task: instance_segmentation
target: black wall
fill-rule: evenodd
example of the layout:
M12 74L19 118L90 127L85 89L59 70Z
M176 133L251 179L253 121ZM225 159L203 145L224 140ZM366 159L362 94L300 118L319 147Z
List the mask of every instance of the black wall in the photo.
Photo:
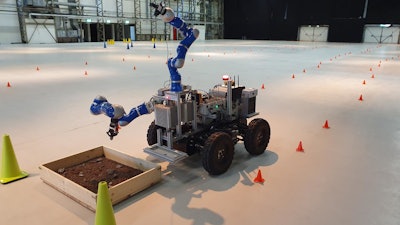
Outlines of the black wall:
M328 40L334 42L361 42L363 33L364 24L372 24L387 23L400 24L400 0L368 0L367 18L363 18L364 8L366 0L245 0L228 0L224 2L224 17L225 39L253 39L276 40L297 40L298 27L301 25L314 25L321 24L330 26Z

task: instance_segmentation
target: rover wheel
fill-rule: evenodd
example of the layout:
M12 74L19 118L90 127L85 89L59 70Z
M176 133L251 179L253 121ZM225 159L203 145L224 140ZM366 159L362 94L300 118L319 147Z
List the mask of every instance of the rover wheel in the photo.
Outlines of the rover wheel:
M249 124L244 139L244 144L246 149L250 154L254 155L258 155L262 154L265 150L269 142L270 138L270 127L267 121L263 119L259 118L252 120Z
M153 121L149 126L148 130L147 131L147 141L149 146L150 146L157 143L157 129L159 128L156 124L155 126L155 121Z
M205 143L204 148L202 159L204 169L211 175L218 175L223 173L227 171L231 164L233 159L234 148L231 136L224 132L216 132L209 136Z

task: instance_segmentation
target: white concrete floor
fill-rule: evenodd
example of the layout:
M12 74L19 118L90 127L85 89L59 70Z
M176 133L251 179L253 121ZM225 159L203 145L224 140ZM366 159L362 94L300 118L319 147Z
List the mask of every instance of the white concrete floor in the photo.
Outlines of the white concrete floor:
M163 169L163 181L114 207L117 224L191 224L195 225L244 224L304 225L337 224L372 224L400 225L400 68L400 47L395 45L280 42L258 41L220 41L195 42L187 55L185 67L180 70L185 84L190 84L193 88L206 90L221 82L222 75L240 76L240 84L259 89L257 112L271 124L272 136L266 153L257 157L249 157L242 143L237 143L234 161L227 173L217 177L211 177L203 170L199 156L190 157L175 165L169 165L146 155L142 150L146 145L146 131L154 115L142 116L123 129L114 140L110 141L105 133L108 128L109 119L102 115L94 116L90 114L89 107L94 97L99 94L106 96L110 102L121 104L127 110L148 100L170 77L165 63L169 51L175 56L176 42L158 42L154 50L152 42L137 42L128 51L125 44L117 43L104 49L102 43L45 45L0 45L0 134L9 134L21 169L30 173L30 177L0 187L0 199L1 225L94 224L94 213L83 207L41 181L38 166L73 154L104 145L136 157L159 163ZM266 180L264 184L252 183L259 168ZM300 141L306 152L295 152ZM325 119L329 121L330 129L322 129ZM362 94L364 101L357 101Z

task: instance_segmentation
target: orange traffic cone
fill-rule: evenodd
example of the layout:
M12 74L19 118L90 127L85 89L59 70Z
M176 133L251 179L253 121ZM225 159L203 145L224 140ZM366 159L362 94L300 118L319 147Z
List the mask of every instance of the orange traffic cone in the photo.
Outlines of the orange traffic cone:
M125 61L125 58L123 58L122 61Z
M36 69L38 71L41 69L37 66Z
M324 125L323 128L328 129L330 128L328 122L328 120L326 120Z
M364 79L362 83L364 86L366 83L366 81Z
M10 82L7 82L7 87L11 87L11 86Z
M292 74L292 79L296 78L295 77L295 74Z
M317 67L319 70L320 66L320 65L318 65Z
M374 73L373 75L372 73L371 78L375 78Z
M361 101L363 101L363 97L362 94L361 94L358 100Z
M302 145L302 141L300 141L298 146L296 150L298 152L304 152L304 150Z
M306 73L306 69L303 69L303 73Z
M263 178L261 174L261 170L259 168L256 178L254 180L255 183L264 183L265 179Z
M261 89L265 89L264 83L263 85L262 83Z
M372 67L370 67L370 71L372 71Z
M88 62L86 60L85 65L88 65Z
M88 75L88 73L89 72L85 71L84 75Z
M135 67L134 65L133 70L136 70L136 66Z

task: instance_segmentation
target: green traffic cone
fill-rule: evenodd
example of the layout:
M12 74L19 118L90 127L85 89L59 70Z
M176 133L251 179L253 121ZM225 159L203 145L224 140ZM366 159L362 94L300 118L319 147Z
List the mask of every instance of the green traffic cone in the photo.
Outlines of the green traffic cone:
M28 173L21 171L17 161L11 141L9 135L4 135L3 138L2 158L2 162L0 174L0 183L4 184L20 179L24 178L28 176Z
M95 221L95 225L116 225L115 217L114 214L111 200L109 194L107 183L107 182L103 181L98 184L97 201L96 210Z

